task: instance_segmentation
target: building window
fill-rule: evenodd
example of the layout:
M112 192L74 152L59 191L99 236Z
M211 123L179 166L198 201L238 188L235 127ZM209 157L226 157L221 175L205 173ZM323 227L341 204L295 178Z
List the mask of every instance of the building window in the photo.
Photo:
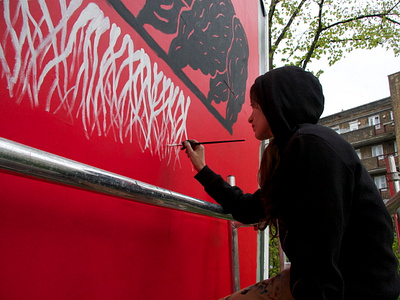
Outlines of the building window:
M375 115L373 116L372 116L368 118L369 124L369 126L374 126L375 124L375 129L380 129L380 119L379 115Z
M378 176L374 177L374 181L376 186L379 190L385 190L387 187L386 176L382 175L383 176Z
M383 155L383 147L380 143L380 145L373 146L371 147L371 151L372 157L378 157L378 159L382 159L384 158Z
M362 159L361 150L359 149L355 149L356 154L358 155L359 159Z
M349 122L349 125L350 131L358 130L358 126L359 124L358 120L356 121Z
M394 118L393 115L393 111L390 111L390 118L393 122Z

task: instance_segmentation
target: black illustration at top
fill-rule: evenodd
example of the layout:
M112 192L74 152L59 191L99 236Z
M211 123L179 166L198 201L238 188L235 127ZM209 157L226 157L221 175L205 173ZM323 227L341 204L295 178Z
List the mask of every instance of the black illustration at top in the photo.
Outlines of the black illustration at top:
M234 8L230 0L148 0L136 17L130 11L120 0L107 0L128 24L138 32L146 42L171 68L174 72L184 83L203 103L208 109L230 133L244 102L246 85L249 50L246 35L240 20L236 17ZM195 70L199 70L205 75L210 75L209 91L207 96L203 94L192 80L181 70L188 66ZM144 24L148 24L163 33L175 36L172 40L167 54L145 29ZM226 101L226 112L223 117L212 104L219 104Z

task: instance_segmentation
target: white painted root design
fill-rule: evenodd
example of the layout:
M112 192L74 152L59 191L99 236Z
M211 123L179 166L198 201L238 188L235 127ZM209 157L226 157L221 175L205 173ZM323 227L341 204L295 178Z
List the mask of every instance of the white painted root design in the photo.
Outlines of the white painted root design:
M181 89L177 86L159 70L157 63L152 63L149 57L143 49L135 49L134 43L129 35L121 36L121 29L110 21L96 4L90 3L83 9L81 0L59 0L59 19L54 20L56 14L51 13L45 0L32 1L20 0L16 3L11 0L3 0L3 15L6 26L0 45L0 58L2 66L2 76L7 82L9 93L17 102L29 101L32 107L44 109L48 112L62 116L73 124L77 119L81 121L88 139L95 134L102 136L112 135L117 142L139 143L142 152L149 151L162 159L179 163L178 147L170 148L165 145L179 143L187 138L186 124L190 101L190 97L185 97ZM57 5L52 0L52 10Z

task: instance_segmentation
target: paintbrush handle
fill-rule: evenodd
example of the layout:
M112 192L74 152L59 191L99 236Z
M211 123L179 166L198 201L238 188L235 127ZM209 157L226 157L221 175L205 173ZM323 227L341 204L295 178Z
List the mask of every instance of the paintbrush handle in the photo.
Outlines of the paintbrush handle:
M191 145L208 144L215 144L224 143L239 142L246 141L243 139L241 140L233 140L217 141L213 141L203 142L199 142L191 143Z
M241 140L230 140L216 141L198 142L191 142L189 143L193 146L195 145L206 144L213 144L226 143L239 142L246 141L243 139L239 139ZM183 142L181 144L177 144L167 145L167 146L171 147L180 146L178 147L183 147L182 149L184 149L183 144Z

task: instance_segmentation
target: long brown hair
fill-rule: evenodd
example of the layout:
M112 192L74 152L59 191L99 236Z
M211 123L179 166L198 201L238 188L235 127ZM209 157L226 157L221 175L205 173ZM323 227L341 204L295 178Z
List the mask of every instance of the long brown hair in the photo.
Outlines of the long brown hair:
M264 149L261 160L258 179L260 188L260 194L263 205L265 210L266 218L259 221L258 228L263 231L268 225L272 227L277 227L278 215L277 207L276 203L273 198L270 197L270 191L273 184L273 178L279 166L280 160L280 156L279 149L273 137L269 142L268 146Z
M280 156L279 149L273 137L269 142L268 146L264 149L261 160L258 177L258 180L260 188L260 194L263 205L265 210L266 218L260 221L258 225L258 229L263 230L269 225L269 226L277 228L278 213L276 205L273 200L269 195L272 182L275 174L280 162ZM266 101L266 99L263 99L256 88L254 83L250 90L250 95L251 101L256 103L262 107L260 101Z

